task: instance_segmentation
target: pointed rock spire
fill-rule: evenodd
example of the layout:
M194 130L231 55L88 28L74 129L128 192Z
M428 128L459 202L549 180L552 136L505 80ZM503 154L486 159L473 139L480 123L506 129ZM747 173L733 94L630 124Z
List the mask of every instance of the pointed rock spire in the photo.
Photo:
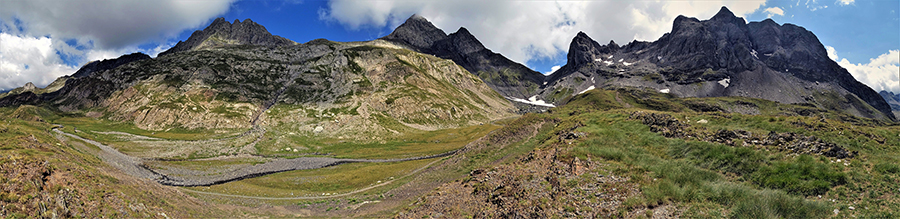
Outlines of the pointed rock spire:
M592 62L595 54L599 54L601 46L587 35L583 32L579 32L573 39L570 45L569 50L567 56L567 65L572 64L570 65L578 66L582 64Z
M726 6L722 6L717 14L712 17L712 19L716 19L729 18L736 17Z
M467 54L477 52L486 49L480 41L474 36L464 27L459 27L461 28L454 33L449 35L449 39L451 39L452 43L457 49L460 53Z
M429 48L436 42L447 38L447 34L423 17L416 14L414 14L398 27L390 34L380 39L406 44L420 50Z
M744 19L736 16L726 7L724 5L717 14L713 16L710 20L713 21L719 21L723 22L736 23L745 24L745 23Z

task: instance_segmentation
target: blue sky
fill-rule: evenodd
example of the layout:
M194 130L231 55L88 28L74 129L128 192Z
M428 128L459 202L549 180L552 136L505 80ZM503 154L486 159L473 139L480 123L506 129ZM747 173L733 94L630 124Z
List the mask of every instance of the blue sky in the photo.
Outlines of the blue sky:
M29 80L42 87L59 76L69 74L88 61L115 57L132 52L142 52L154 55L189 37L193 31L204 28L216 17L224 17L227 21L250 19L265 26L270 32L301 43L320 38L336 41L365 41L384 36L414 13L422 15L449 34L464 25L489 48L540 72L550 72L553 67L564 65L568 44L578 31L583 31L602 44L613 39L621 46L633 40L653 41L670 30L674 16L684 15L704 20L712 16L724 5L749 22L771 18L780 24L793 23L813 32L828 49L829 55L861 81L878 90L889 90L900 94L900 21L900 1L800 0L788 1L742 0L738 1L603 1L480 1L470 0L448 1L357 1L351 0L307 1L224 0L186 1L97 0L75 1L33 0L1 0L4 4L0 11L0 90L21 86Z

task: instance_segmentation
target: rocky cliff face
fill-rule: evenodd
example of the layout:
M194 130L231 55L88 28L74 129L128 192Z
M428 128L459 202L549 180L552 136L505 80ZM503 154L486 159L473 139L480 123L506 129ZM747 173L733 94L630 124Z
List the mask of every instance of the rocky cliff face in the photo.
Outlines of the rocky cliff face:
M887 103L871 89L856 80L844 69L828 58L824 47L812 32L791 24L779 25L770 19L747 23L724 7L713 18L703 21L682 16L675 19L672 30L654 42L632 42L624 46L619 46L612 42L602 46L582 32L573 39L570 46L567 64L551 76L540 96L545 99L596 88L625 86L647 88L684 97L737 96L760 98L787 103L809 103L825 109L842 111L858 116L890 120L896 120Z
M888 104L891 108L892 111L896 117L900 118L900 94L895 94L892 92L884 91L879 92L879 94Z
M406 46L413 50L443 58L452 60L483 80L492 88L504 96L522 99L532 96L538 92L544 81L544 75L532 70L521 64L512 61L500 54L495 53L483 46L481 42L466 29L462 28L451 34L447 35L424 18L414 14L403 24L390 34L380 39Z
M172 48L159 54L162 56L178 52L230 45L248 45L271 46L283 46L297 44L294 42L282 37L273 35L267 31L265 27L246 18L243 22L236 20L231 24L222 17L215 19L206 29L196 31L185 41L180 41Z

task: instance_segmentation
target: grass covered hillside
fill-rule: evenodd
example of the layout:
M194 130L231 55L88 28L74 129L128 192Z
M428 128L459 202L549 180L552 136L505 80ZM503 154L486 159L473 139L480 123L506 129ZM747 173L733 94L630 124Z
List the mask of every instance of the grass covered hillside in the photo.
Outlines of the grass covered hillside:
M464 177L442 185L399 214L403 217L596 217L777 218L893 218L898 216L900 187L898 159L900 152L900 126L799 105L786 105L759 99L731 97L713 98L676 98L651 91L622 89L592 91L571 98L566 105L555 108L544 114L528 114L519 119L530 122L514 122L494 134L540 124L540 128L523 140L501 145L481 144L498 149L463 156L484 157L503 157L492 162L469 166ZM511 151L506 148L529 148Z
M7 218L81 218L104 217L117 218L216 217L235 214L233 210L219 209L180 192L173 188L160 185L155 182L133 178L104 163L102 159L93 154L99 149L86 143L50 133L50 129L54 126L46 121L60 118L56 113L37 107L25 105L15 108L0 108L0 190L0 217Z
M568 99L566 104L543 113L460 128L415 132L368 141L346 141L338 138L290 136L289 130L270 129L262 138L223 138L215 132L193 132L173 129L168 132L141 131L132 125L62 113L31 106L0 109L5 123L0 124L2 181L2 216L17 216L202 217L249 215L273 217L389 217L412 218L435 217L620 217L639 218L662 217L704 218L895 218L900 207L899 165L900 126L799 105L786 105L759 99L730 97L716 98L677 98L651 91L621 89L591 91ZM350 159L387 159L423 156L455 150L451 156L400 161L350 163L316 169L292 170L206 186L182 187L163 186L151 179L136 178L117 168L103 149L80 138L95 140L132 156L142 157L143 166L171 177L226 174L233 170L300 157ZM258 150L255 156L226 156L208 153L229 144ZM187 157L163 158L167 148L198 148ZM53 124L64 124L57 133Z

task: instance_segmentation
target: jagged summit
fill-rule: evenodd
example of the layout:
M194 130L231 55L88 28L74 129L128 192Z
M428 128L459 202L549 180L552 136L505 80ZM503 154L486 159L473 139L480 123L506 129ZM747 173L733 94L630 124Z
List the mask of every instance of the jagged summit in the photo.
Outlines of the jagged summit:
M435 26L429 21L422 16L414 14L398 27L390 34L380 39L406 44L416 49L428 49L436 42L447 38L447 34Z
M265 27L255 22L250 19L246 19L242 22L237 19L232 23L230 23L221 17L214 20L209 26L202 30L195 31L186 41L180 41L172 48L159 54L162 56L177 52L207 48L229 45L249 45L278 46L293 45L297 43L285 38L270 34Z
M726 6L722 6L715 16L714 14L714 16L709 20L731 19L736 17Z
M27 91L32 91L38 88L31 82L27 82L23 87L24 90Z
M598 43L592 39L584 32L579 32L573 39L570 44L567 56L567 63L572 63L572 65L580 65L591 62L595 60L595 55L602 53L599 49L602 49Z
M567 89L578 91L601 86L645 87L685 97L730 96L742 96L766 99L786 103L801 103L812 104L826 109L842 111L862 117L895 120L888 104L872 89L857 81L844 69L827 57L827 51L812 32L792 24L779 25L771 19L747 23L743 18L737 17L725 6L718 13L707 21L679 15L674 21L672 30L654 42L632 42L622 47L612 43L602 46L581 31L573 38L567 55L568 63L552 75L542 95L548 97Z
M413 15L390 34L380 39L407 46L413 50L446 59L450 59L470 72L478 76L499 93L507 97L527 98L535 94L537 88L541 86L545 78L542 74L509 59L488 49L472 34L464 27L459 28L456 32L448 35L425 18L418 15Z

